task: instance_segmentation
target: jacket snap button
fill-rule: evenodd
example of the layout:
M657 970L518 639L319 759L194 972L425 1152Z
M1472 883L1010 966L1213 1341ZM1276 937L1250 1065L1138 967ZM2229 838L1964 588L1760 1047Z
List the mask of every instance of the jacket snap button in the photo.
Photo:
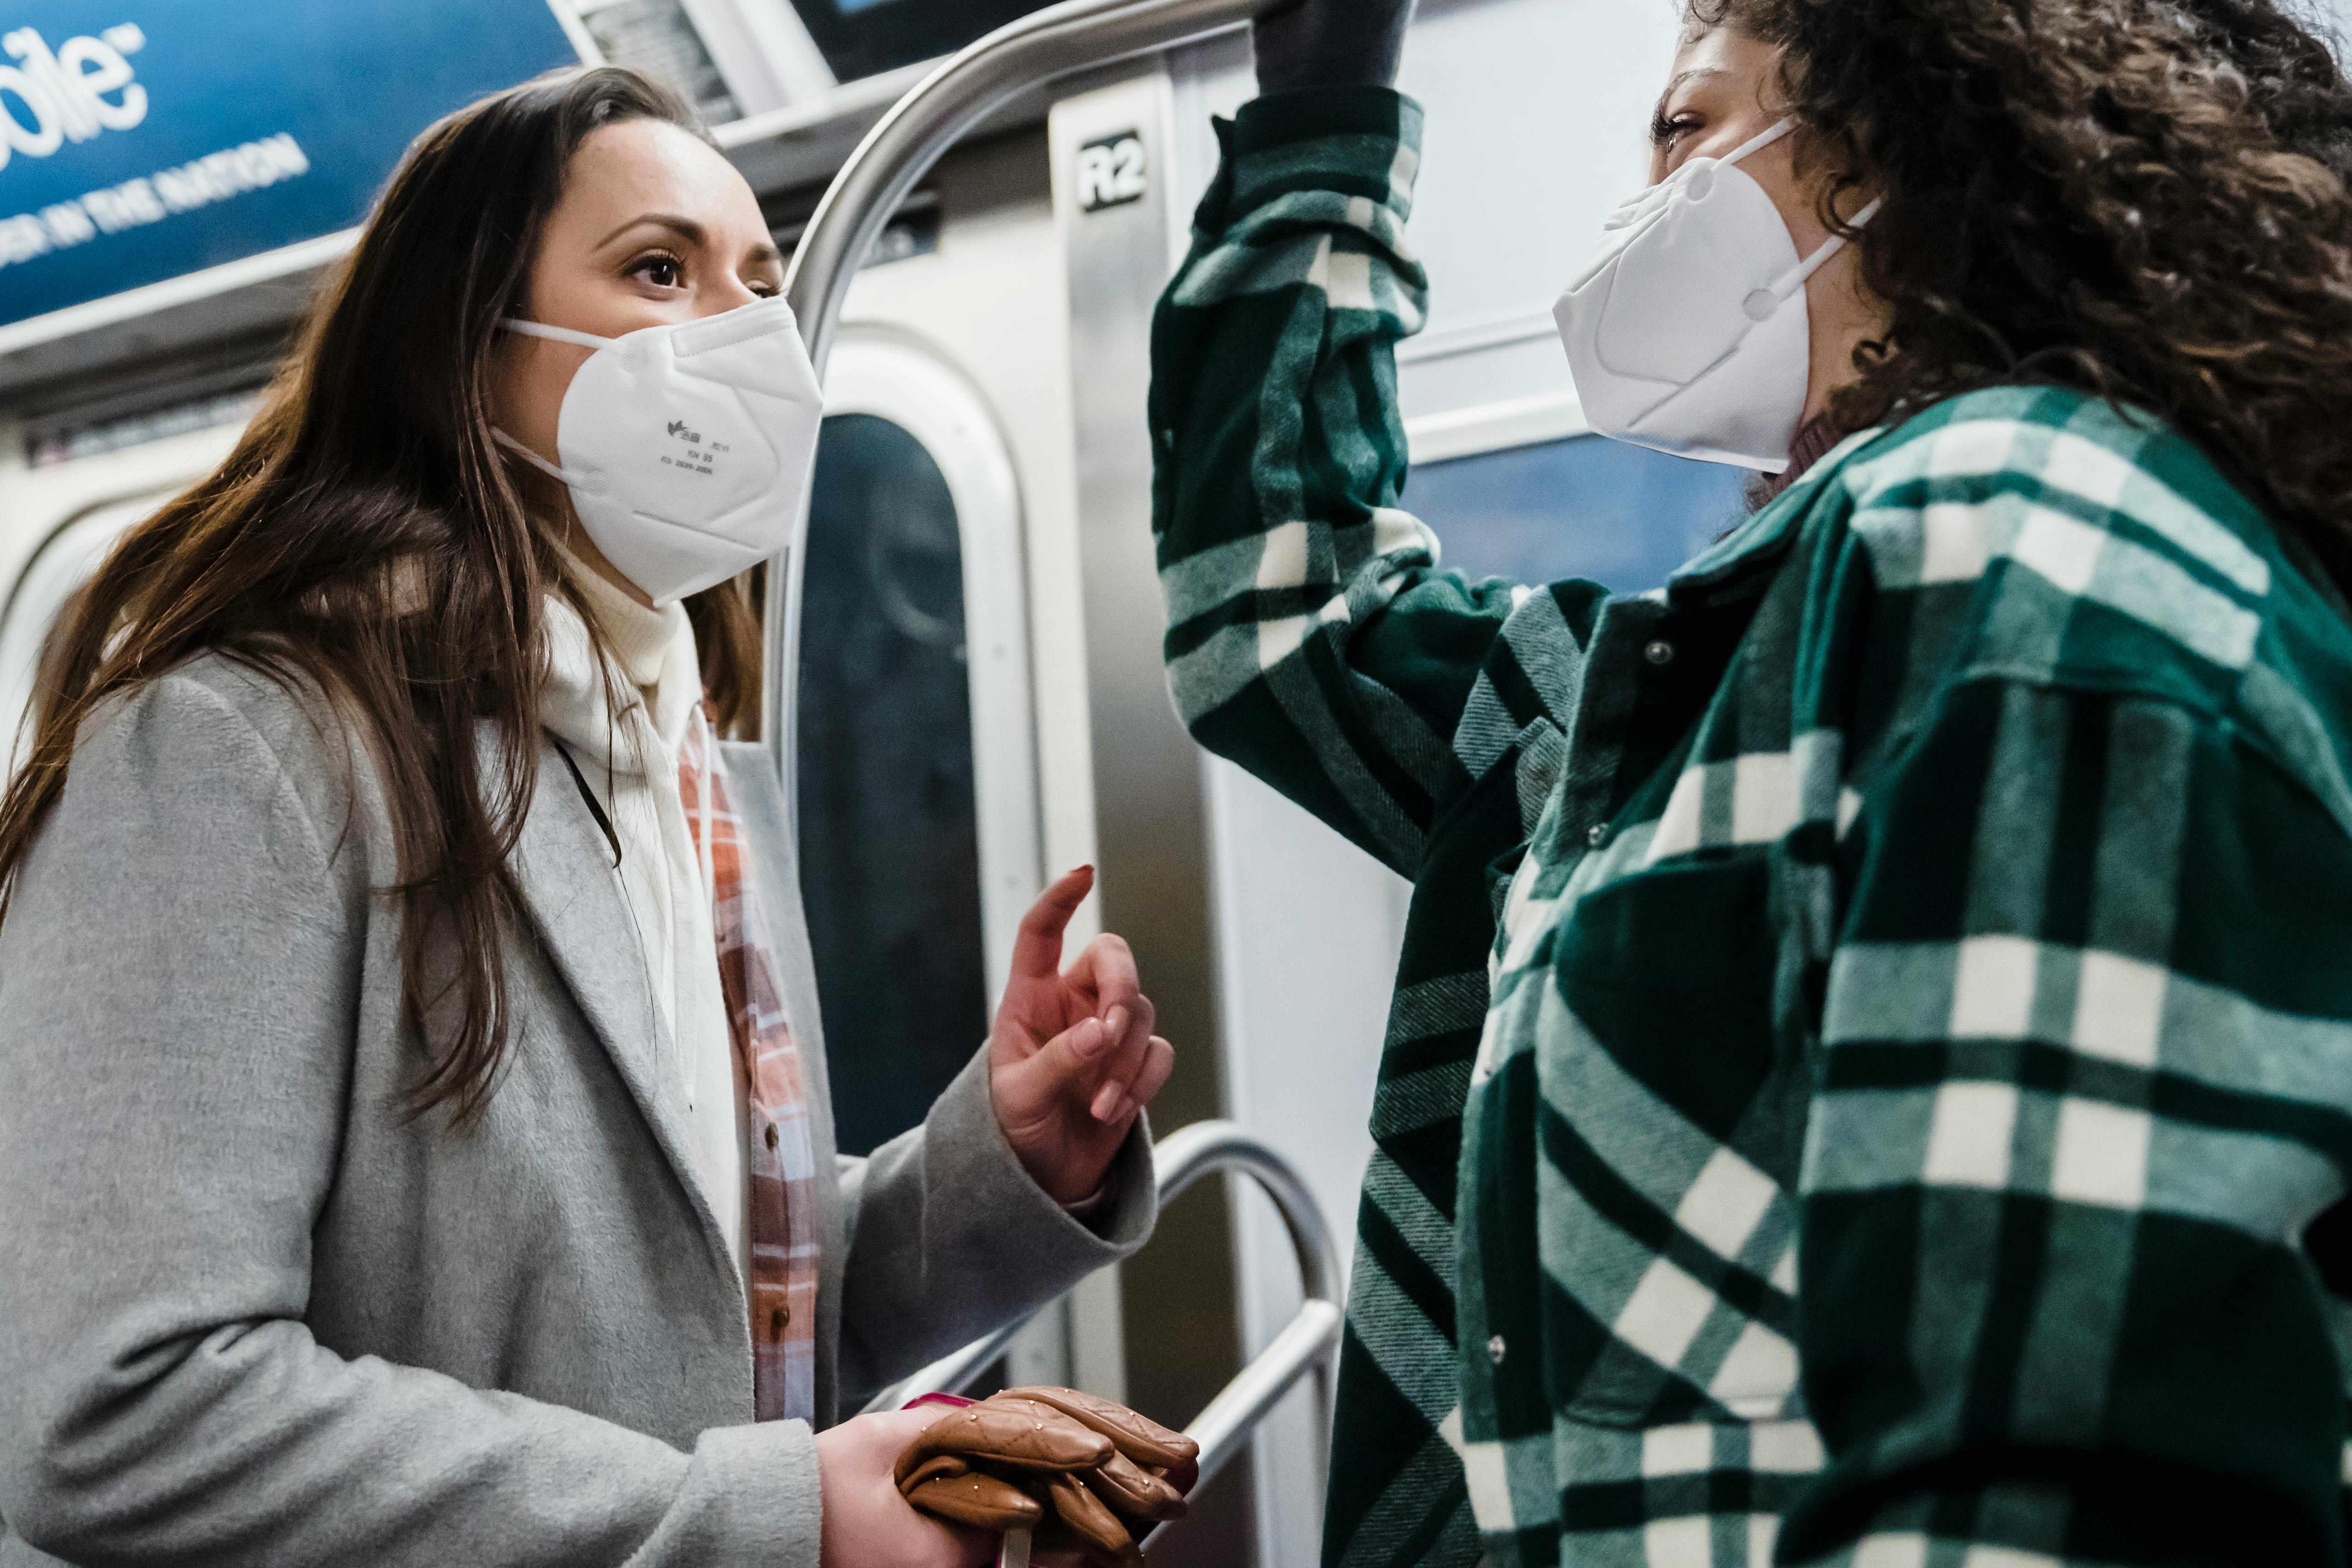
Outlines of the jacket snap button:
M1644 649L1644 657L1654 666L1663 667L1671 664L1675 656L1675 649L1671 643L1658 639L1648 643Z
M780 1143L779 1130L775 1124L770 1124L764 1130L764 1141L768 1150L774 1151L778 1149Z
M1496 1334L1487 1342L1486 1350L1491 1362L1498 1365L1505 1360L1507 1350L1506 1341L1502 1335Z
M1607 824L1595 824L1588 830L1587 838L1589 845L1593 848L1599 848L1607 841L1609 831Z
M772 1338L782 1338L791 1321L791 1312L788 1306L779 1306L772 1311L771 1320L771 1331Z

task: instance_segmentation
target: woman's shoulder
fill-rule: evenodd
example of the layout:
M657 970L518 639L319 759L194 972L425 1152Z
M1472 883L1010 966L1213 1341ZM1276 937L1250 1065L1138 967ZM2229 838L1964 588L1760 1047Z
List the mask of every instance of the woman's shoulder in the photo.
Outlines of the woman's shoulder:
M226 832L242 818L285 816L301 824L322 854L345 838L354 805L371 791L360 782L371 773L349 716L301 670L258 656L207 649L110 698L93 713L78 735L67 782L67 801L106 811L151 811L158 800L177 797L204 800Z
M2075 387L2003 384L1946 398L1857 445L1841 476L1843 489L1855 502L1905 505L1922 499L1988 502L2005 497L2045 504L2093 526L2137 525L2150 528L2177 551L2232 573L2242 571L2247 533L2269 533L2261 507L2196 445L2160 415ZM2216 528L2172 527L2192 514Z
M1894 728L1961 684L1990 680L2169 704L2271 756L2352 826L2352 712L2336 695L2352 689L2352 624L2279 526L2195 444L2156 414L2068 388L2003 386L1953 398L1890 431L1855 443L1813 517L1822 545L1865 557L1870 590L1841 622L1860 640L1863 664L1880 658L1903 664L1906 708Z
M1969 658L2017 675L2065 685L2074 674L2111 685L2120 672L2181 674L2191 690L2216 695L2255 664L2280 572L2280 544L2264 513L2196 446L2158 416L2072 388L2006 385L1948 398L1854 449L1838 474L1836 497L1846 528L1868 555L1880 592L1971 601Z

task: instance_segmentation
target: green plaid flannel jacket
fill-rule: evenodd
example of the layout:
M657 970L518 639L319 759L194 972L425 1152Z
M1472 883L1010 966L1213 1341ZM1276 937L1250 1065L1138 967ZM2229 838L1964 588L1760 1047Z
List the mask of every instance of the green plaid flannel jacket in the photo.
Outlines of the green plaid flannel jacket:
M2015 1568L2057 1563L2343 1564L2352 1233L2352 638L2333 592L2208 459L2158 421L2063 389L1996 388L1851 439L1655 595L1470 581L1438 570L1438 541L1397 505L1406 479L1391 347L1422 322L1424 280L1404 241L1420 111L1392 93L1353 89L1293 93L1244 109L1156 326L1157 528L1173 693L1201 742L1255 771L1417 883L1378 1091L1342 1374L1326 1563Z

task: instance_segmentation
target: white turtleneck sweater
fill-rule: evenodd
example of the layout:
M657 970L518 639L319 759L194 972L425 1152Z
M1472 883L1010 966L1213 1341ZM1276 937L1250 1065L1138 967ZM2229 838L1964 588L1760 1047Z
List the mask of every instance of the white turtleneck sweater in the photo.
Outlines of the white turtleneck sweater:
M742 1142L747 1091L732 1043L718 969L709 872L687 819L679 787L679 751L688 725L701 723L702 684L694 633L682 605L657 611L641 604L568 554L565 567L603 632L625 684L608 703L604 673L580 617L558 596L546 604L549 681L541 716L543 726L567 747L620 841L619 880L663 1025L672 1079L687 1112L693 1172L742 1270L749 1260L748 1176Z

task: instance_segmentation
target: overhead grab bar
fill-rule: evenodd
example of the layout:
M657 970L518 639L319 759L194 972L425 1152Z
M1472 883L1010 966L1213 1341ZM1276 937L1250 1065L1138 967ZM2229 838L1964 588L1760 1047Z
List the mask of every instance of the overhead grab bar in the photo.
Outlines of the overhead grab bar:
M1343 1322L1338 1260L1323 1214L1297 1167L1265 1141L1230 1120L1192 1124L1161 1141L1154 1156L1161 1202L1171 1201L1205 1176L1231 1172L1248 1175L1266 1192L1281 1215L1297 1253L1305 1301L1289 1324L1220 1392L1185 1430L1200 1446L1200 1485L1204 1485L1239 1452L1255 1428L1299 1379L1313 1372L1318 1379L1318 1433L1328 1432L1331 1417L1331 1364ZM1024 1320L976 1341L886 1389L865 1406L866 1412L896 1409L924 1392L962 1393L998 1360L1028 1322Z
M1066 0L994 31L948 59L897 103L864 138L830 185L793 256L783 287L822 380L849 286L874 245L916 183L963 134L1018 94L1081 70L1245 26L1262 0ZM761 733L777 766L797 843L795 705L808 521L805 505L786 553L770 565ZM783 592L773 592L781 563Z

